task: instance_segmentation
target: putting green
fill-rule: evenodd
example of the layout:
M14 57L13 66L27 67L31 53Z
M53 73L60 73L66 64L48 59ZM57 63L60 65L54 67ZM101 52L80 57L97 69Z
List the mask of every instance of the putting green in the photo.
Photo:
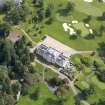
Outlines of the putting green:
M72 25L74 26L74 28L81 30L81 35L82 37L86 37L89 33L89 30L85 27L83 22L80 22L77 24Z

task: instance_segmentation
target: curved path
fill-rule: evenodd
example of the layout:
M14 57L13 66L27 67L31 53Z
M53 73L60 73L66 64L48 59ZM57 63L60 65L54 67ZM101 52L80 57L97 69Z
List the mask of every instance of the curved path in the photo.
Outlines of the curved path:
M41 64L45 67L49 68L56 73L62 78L65 79L66 78L67 79L69 83L68 84L69 88L70 86L75 96L77 95L79 91L75 88L74 83L74 81L72 81L65 75L61 73L57 70L50 66L42 63L37 59L35 59L35 61ZM34 44L36 44L35 41L33 41L29 35L25 32L26 31L17 26L14 27L22 31L27 38ZM74 54L78 53L76 54L80 53L78 54L85 53L91 53L94 51L78 51L75 53ZM80 100L80 102L84 105L90 105L87 101L83 100Z
M65 78L67 79L69 83L68 84L69 88L70 86L75 96L77 95L79 91L75 88L74 83L74 82L70 80L67 76L61 73L57 70L50 66L40 62L38 59L35 59L35 61L39 63L45 67L49 68L54 72L58 74L62 79L66 79ZM80 102L84 105L91 105L86 101L84 100L80 100Z

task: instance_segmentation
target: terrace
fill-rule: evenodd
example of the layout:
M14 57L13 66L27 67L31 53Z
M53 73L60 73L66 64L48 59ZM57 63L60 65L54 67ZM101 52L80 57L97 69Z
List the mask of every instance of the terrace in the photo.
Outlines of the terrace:
M56 50L61 53L62 53L62 55L68 58L72 55L76 54L76 50L73 49L61 43L53 38L49 36L45 36L47 37L40 43L48 47L50 47Z

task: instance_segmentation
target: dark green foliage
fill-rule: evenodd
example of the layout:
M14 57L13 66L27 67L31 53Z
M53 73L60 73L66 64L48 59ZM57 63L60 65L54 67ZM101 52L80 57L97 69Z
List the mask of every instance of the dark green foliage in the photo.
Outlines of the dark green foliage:
M7 1L5 0L3 4L2 5L1 7L0 5L0 12L3 13L7 13L11 8L12 6L13 8L14 3L11 1Z
M91 21L92 17L90 15L88 16L85 18L84 18L83 22L85 23L89 23Z
M101 71L97 71L96 74L99 80L103 82L105 82L105 70Z
M101 43L99 43L99 48L97 50L98 52L101 57L105 58L105 43L103 42Z
M100 99L98 103L96 102L93 104L91 105L105 105L105 100Z
M3 38L7 37L8 36L10 31L10 27L9 24L5 23L0 23L0 37Z
M90 57L81 57L81 59L80 59L82 64L84 64L88 67L92 65L92 62Z
M30 98L34 100L38 100L39 97L41 93L40 90L39 86L35 91L35 92L30 95Z
M77 101L79 99L77 98L87 100L88 96L92 95L93 93L94 95L95 90L95 86L94 85L90 85L90 87L81 91L76 97Z
M73 3L69 2L68 2L65 7L64 9L61 9L57 12L59 12L61 16L68 16L66 15L71 14L74 9L75 5Z
M37 11L37 22L41 22L45 17L45 11L42 9L41 9Z
M39 8L43 7L43 0L33 0L33 5L34 3L35 7L39 7Z
M0 96L0 105L15 105L16 102L13 96L12 95L4 94L1 93Z
M63 101L58 99L58 100L53 99L49 98L48 99L47 98L43 104L44 105L63 105Z
M52 78L47 82L52 86L59 86L65 84L65 80L62 80L58 78Z
M21 84L17 81L16 83L12 85L12 89L15 95L17 95L18 91L21 91Z
M28 45L27 47L27 43L28 43L24 37L23 36L20 40L15 43L13 43L6 39L5 38L1 39L0 40L0 71L0 101L1 102L0 105L14 105L16 101L16 96L18 92L22 90L22 94L24 95L28 93L28 90L33 83L34 81L32 80L34 80L32 75L30 71L29 70L30 64L33 59L31 54L30 53ZM12 82L12 81L16 81L17 82ZM1 95L2 92L3 95ZM5 102L5 103L2 102L6 101ZM15 80L12 80L13 79Z
M52 4L49 4L46 10L46 17L51 17L53 8L54 8Z
M19 6L18 8L18 6L14 6L14 7L10 9L10 10L6 15L6 20L10 22L11 24L15 24L16 25L21 21L25 21L25 19L28 13L27 7L23 6ZM26 13L26 11L27 11L27 12Z
M105 21L105 13L104 11L101 17L100 15L97 19L100 21Z
M23 83L22 86L22 95L27 95L29 91L30 86L26 83Z

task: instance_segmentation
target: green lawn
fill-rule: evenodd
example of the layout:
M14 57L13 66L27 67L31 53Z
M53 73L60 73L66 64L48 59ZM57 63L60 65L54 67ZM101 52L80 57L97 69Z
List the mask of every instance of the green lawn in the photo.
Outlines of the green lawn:
M62 26L63 23L61 22L56 21L54 22L50 25L44 25L43 31L42 29L44 35L46 35L46 34L52 37L65 44L69 46L78 50L94 50L98 47L98 43L103 42L105 39L105 35L104 35L101 37L97 37L94 39L89 40L82 38L78 37L80 38L74 39L70 39L70 37L68 33L64 32L64 30Z
M49 90L46 84L45 86L45 83L41 82L40 83L34 84L34 86L30 88L30 90L29 94L25 96L21 96L19 103L16 105L43 105L43 103L44 103L46 99L50 98L55 99L56 98L54 94L50 91ZM38 99L39 100L35 100L31 98L31 96L34 92L36 88L38 88L39 87L41 95L40 93L40 95Z
M84 12L80 12L79 9L83 9L83 11L86 11L86 8L88 13L92 12L91 14L93 14L93 12L96 14L97 14L97 9L96 9L95 8L95 4L96 6L96 8L100 8L99 9L98 11L100 11L100 9L102 9L101 13L105 7L104 6L100 7L100 5L97 5L97 3L93 4L90 6L86 3L81 0L74 0L73 2L77 3L75 4L78 5L79 3L79 6L76 6L78 9L75 9L72 15L64 16L59 15L58 10L64 8L67 3L67 0L60 0L60 2L57 0L44 0L45 8L49 3L54 4L54 8L53 15L54 20L53 20L52 24L46 25L45 23L46 19L41 23L37 24L30 22L32 17L36 13L36 9L29 3L32 3L28 0L27 1L30 5L30 9L33 11L31 15L27 17L27 21L25 22L21 22L19 26L24 29L35 42L39 42L43 36L47 34L48 35L67 45L72 48L79 50L96 50L97 47L99 47L98 44L99 43L104 41L105 39L105 32L102 37L97 37L94 39L88 40L81 37L80 39L80 37L76 39L70 39L70 38L69 34L65 32L62 26L62 25L64 22L71 23L72 20L77 20L81 23L74 26L78 28L78 29L82 29L82 36L85 36L88 32L88 31L84 26L82 22L82 20L88 15ZM97 21L95 17L92 17L92 20L90 21L90 25L92 29L99 30L99 27L103 24L104 26L105 22ZM88 8L90 7L91 8L91 12L90 9L88 12ZM39 31L41 31L40 35L39 32ZM80 5L81 3L83 5ZM86 7L84 6L87 5ZM38 27L38 31L37 29Z
M34 85L32 85L34 86L30 88L29 94L25 96L21 96L20 99L19 103L16 105L44 105L44 102L49 98L58 100L57 99L57 97L53 94L54 93L50 91L47 86L44 82L39 82L41 83L38 83ZM74 97L72 91L70 91L69 93L68 91L68 96L66 101L64 101L64 105L74 105L75 101L73 97ZM39 86L40 91L40 95L38 99L36 100L35 101L32 97L31 99L31 96L34 92L36 88L38 88Z
M80 12L88 15L97 16L101 16L102 14L105 10L105 4L104 3L102 4L101 2L100 6L98 2L97 4L95 0L94 3L95 1L94 5L91 3L84 2L83 0L72 0L74 1L71 0L75 5L76 10ZM103 7L103 8L100 7L104 6Z
M81 22L77 24L72 25L74 26L74 28L81 30L81 35L82 37L86 37L89 33L89 30L86 28L84 23Z
M45 82L44 83L41 79L40 82L35 82L35 83L29 90L29 91L28 95L24 96L21 96L18 104L16 105L44 105L44 102L49 98L56 100L59 98L57 97L56 96L52 91L49 90L49 89ZM74 105L75 101L74 99L74 95L71 89L70 91L68 91L67 95L67 99L68 100L64 101L64 105ZM57 77L59 76L50 70L46 69L45 72L45 78L48 79L55 77ZM36 72L41 75L43 74L43 70L45 69L44 66L40 65L42 64L36 63L34 64L36 65L35 68ZM32 97L33 92L34 93L37 88L41 89L40 90L40 95L36 101L33 96L33 99Z
M105 41L105 33L103 33L103 35L94 39L88 40L83 38L86 35L88 34L88 30L84 27L83 19L87 17L85 16L91 15L92 17L92 19L89 24L90 24L91 28L97 30L99 33L99 30L100 26L105 24L105 21L97 21L96 17L102 15L103 11L105 11L105 4L100 3L100 4L95 1L94 3L87 3L82 1L84 0L69 0L72 1L75 5L75 10L70 14L66 16L61 16L59 12L58 11L59 9L63 9L66 5L68 0L44 0L44 9L49 5L47 4L52 4L54 5L54 9L52 13L53 20L52 24L48 24L48 25L45 23L47 19L44 19L43 22L36 24L37 23L32 23L32 17L35 16L37 10L39 10L32 6L32 0L25 0L26 4L31 12L27 17L26 21L24 22L20 22L19 27L25 30L25 31L34 41L38 43L44 35L48 35L52 37L70 47L79 50L96 50L99 46L98 44ZM21 96L20 99L19 103L16 105L43 105L46 99L50 98L55 99L57 99L53 92L50 91L45 83L41 81L42 82L36 83L30 88L29 93L29 94L25 96ZM90 104L105 96L105 92L103 92L105 89L105 84L99 81L95 75L91 75L92 73L92 71L90 67L86 67L85 65L83 74L80 74L79 73L79 71L76 71L76 75L78 75L79 74L78 80L76 83L77 86L82 89L85 89L89 87L90 83L95 84L93 85L97 87L96 92L96 93L92 95L88 98L88 100ZM82 32L82 34L81 34L83 37L78 37L77 39L71 39L68 33L65 32L62 26L62 25L64 22L71 23L72 20L78 20L79 22L79 24L75 24L74 27L81 30ZM59 76L58 75L52 72L50 69L46 68L40 64L38 63L36 63L35 69L38 74L37 76L41 79L42 79L43 73L44 70L45 72L45 79L49 79L55 77ZM67 99L64 103L64 105L74 105L75 103L74 96L71 90L69 92L68 90L68 95ZM38 86L40 88L41 94L37 100L32 99L31 96ZM80 64L80 57L79 55L76 55L74 59L73 57L73 63ZM100 64L101 64L103 68L105 65L100 58L96 57L95 57L91 59L93 59L98 60ZM0 21L4 21L3 20L4 15L0 15ZM17 30L13 28L13 31L20 31L18 30ZM88 76L88 81L87 79Z

